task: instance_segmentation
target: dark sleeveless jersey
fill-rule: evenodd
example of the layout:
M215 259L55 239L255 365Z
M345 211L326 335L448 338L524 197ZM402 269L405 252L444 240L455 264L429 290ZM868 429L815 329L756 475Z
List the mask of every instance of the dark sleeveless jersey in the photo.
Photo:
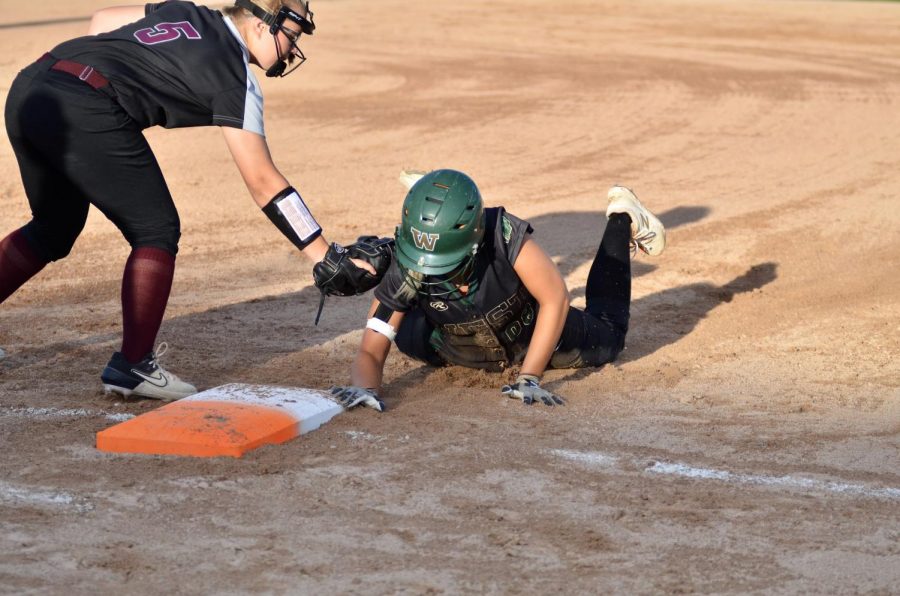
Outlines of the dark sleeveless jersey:
M502 207L485 209L486 220L485 239L476 256L474 281L464 297L457 292L448 297L432 297L420 295L405 299L398 297L397 293L404 283L402 274L395 260L376 289L375 296L381 303L397 312L407 312L414 308L421 308L428 320L439 331L430 338L433 346L447 361L480 368L495 368L498 363L507 364L522 361L533 332L537 309L536 301L525 288L513 267L524 242L533 230L527 222L505 212Z
M113 31L94 36L81 37L60 44L50 52L54 57L91 66L108 79L120 105L143 128L157 125L169 128L215 125L240 128L264 135L261 89L249 66L249 52L230 19L218 12L192 3L173 0L168 2L146 5L146 17Z

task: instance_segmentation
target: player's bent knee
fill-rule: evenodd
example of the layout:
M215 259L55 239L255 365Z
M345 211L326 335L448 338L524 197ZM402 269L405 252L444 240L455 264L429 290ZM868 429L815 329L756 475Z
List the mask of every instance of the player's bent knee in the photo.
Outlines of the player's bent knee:
M32 221L22 228L24 236L29 245L36 254L48 262L58 261L69 255L82 228L75 230L61 230Z
M140 248L158 248L176 255L178 251L178 245L180 238L180 230L176 229L156 232L145 232L131 234L128 239L130 244L133 249Z

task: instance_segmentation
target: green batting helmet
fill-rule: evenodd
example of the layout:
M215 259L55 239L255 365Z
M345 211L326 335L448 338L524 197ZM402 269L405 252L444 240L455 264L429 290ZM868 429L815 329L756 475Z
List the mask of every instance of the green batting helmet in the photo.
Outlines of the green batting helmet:
M442 169L429 172L413 185L404 201L401 223L396 232L396 255L401 269L423 276L444 276L471 263L484 236L485 219L483 203L477 186L465 173L449 169Z

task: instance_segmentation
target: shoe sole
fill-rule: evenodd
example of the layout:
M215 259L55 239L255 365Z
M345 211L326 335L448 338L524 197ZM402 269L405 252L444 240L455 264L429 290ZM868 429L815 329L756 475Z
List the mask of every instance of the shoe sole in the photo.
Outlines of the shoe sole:
M411 189L427 172L418 170L402 170L399 180L406 189L407 191Z
M145 381L139 382L129 376L122 373L113 367L107 366L101 375L101 381L107 393L114 392L126 397L133 396L159 400L168 402L175 401L196 393L196 387L190 393L166 391Z
M106 394L115 393L122 395L124 397L139 397L151 399L155 399L160 401L169 402L176 401L193 394L178 395L150 394L144 392L105 383L103 385Z
M645 247L645 245L635 240L631 240L642 252L650 256L658 256L666 249L666 233L665 228L661 221L649 210L643 205L631 189L620 185L616 185L610 189L609 194L615 193L615 198L609 200L609 206L618 203L629 204L643 217L647 219L645 227L649 230L657 230L657 237L661 238L661 248L652 252ZM616 192L617 189L622 189L622 193Z

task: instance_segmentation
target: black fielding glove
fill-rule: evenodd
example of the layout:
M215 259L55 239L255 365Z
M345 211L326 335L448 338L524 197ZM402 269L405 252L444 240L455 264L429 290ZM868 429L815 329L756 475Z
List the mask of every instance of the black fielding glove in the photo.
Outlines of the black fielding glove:
M378 284L390 265L393 255L394 240L390 238L379 238L375 236L362 236L352 245L344 247L336 243L331 244L324 258L313 266L313 276L315 284L322 294L315 323L318 324L326 296L351 296L365 293ZM364 261L371 265L375 271L374 275L354 264L351 259Z

